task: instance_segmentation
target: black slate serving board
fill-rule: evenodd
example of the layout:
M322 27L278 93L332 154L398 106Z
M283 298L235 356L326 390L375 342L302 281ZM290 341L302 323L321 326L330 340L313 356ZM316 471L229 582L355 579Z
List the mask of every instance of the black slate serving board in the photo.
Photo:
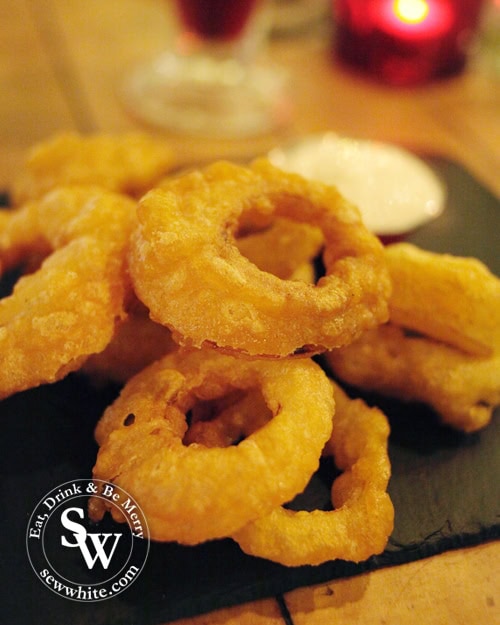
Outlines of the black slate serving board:
M67 481L90 476L96 452L93 436L94 423L119 390L113 387L97 390L84 378L74 374L57 384L33 389L0 402L1 437L0 442L0 554L0 622L12 625L47 625L69 623L75 625L153 625L260 598L276 596L295 588L357 574L365 571L419 559L447 550L495 539L500 536L500 411L485 430L465 436L439 424L430 410L418 405L409 406L372 397L365 398L381 404L391 422L390 454L393 468L390 491L396 510L395 528L385 553L359 565L337 561L317 567L288 568L244 555L230 539L190 548L171 544L152 544L144 570L128 590L113 599L85 604L63 599L48 590L33 573L26 553L25 540L27 521L38 501L52 488ZM447 208L441 217L409 238L426 249L478 257L500 276L500 205L496 198L457 163L433 156L426 159L448 187ZM328 498L328 472L319 471L305 497L321 501Z

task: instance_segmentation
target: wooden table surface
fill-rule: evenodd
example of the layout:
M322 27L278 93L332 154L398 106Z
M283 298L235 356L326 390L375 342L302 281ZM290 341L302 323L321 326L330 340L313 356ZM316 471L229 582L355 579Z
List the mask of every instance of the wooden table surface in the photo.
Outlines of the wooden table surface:
M0 189L6 189L14 177L28 147L58 131L74 129L81 132L145 130L125 113L116 93L120 79L134 63L162 51L168 42L168 25L162 0L15 0L0 0ZM259 154L281 141L305 133L332 130L345 135L390 141L426 152L446 155L461 163L494 192L500 196L500 80L476 56L464 74L446 81L414 89L395 90L374 83L346 71L332 60L328 23L305 32L272 39L268 54L288 69L293 112L292 124L279 135L232 142L169 136L182 161L191 162L225 156L243 158ZM183 625L220 624L260 625L283 624L308 625L328 623L409 625L425 623L462 625L500 623L498 584L499 543L491 543L472 548L453 551L417 562L311 588L302 588L275 599L265 600L182 621Z

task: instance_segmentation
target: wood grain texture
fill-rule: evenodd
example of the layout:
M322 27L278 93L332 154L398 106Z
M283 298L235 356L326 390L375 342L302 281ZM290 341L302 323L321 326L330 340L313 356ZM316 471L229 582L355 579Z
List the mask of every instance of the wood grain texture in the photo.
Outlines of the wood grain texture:
M273 599L256 601L251 603L218 610L207 614L192 618L177 620L171 623L174 625L285 625L280 606L277 601Z
M61 86L56 77L39 29L39 25L31 9L31 3L26 0L20 0L14 3L3 0L0 3L0 82L2 95L0 102L0 187L5 188L17 170L26 149L34 143L41 140L61 127L74 128L75 123Z
M383 625L412 625L418 623L431 623L435 625L469 625L473 623L493 625L500 622L500 596L498 582L500 544L496 542L477 547L450 552L409 564L377 571L348 580L342 580L312 588L298 589L285 597L294 625L323 625L328 623Z

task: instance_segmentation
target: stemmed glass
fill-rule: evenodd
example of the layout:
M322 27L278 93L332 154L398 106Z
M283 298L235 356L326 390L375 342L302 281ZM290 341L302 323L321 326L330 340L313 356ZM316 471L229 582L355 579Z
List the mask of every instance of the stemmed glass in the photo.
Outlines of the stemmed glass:
M225 138L242 138L274 131L286 122L287 107L285 91L285 76L282 69L260 58L269 33L269 4L267 0L166 0L166 7L174 24L175 33L169 49L150 62L136 68L125 80L122 94L129 111L142 120L169 130L195 135Z

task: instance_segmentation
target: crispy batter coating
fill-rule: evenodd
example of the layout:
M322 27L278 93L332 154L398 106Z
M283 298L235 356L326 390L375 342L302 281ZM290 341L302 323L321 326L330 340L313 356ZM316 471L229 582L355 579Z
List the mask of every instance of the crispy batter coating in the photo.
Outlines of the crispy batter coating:
M364 330L387 319L387 303L390 287L381 244L362 224L358 211L331 188L276 169L266 161L258 161L248 168L223 162L173 179L161 189L152 190L141 200L138 211L140 225L133 237L130 258L130 270L137 295L150 310L153 319L171 328L175 339L183 346L212 347L254 357L286 357L296 354L311 354L348 343ZM240 216L250 210L268 216L282 217L321 228L325 241L323 259L327 274L315 284L281 279L260 269L241 254L234 242Z
M487 357L473 356L443 344L421 336L409 336L398 326L387 324L364 334L362 338L347 347L329 352L325 357L335 374L343 381L354 386L404 400L422 402L431 406L445 423L468 433L486 426L490 421L494 407L500 403L500 358L499 354Z
M331 437L325 450L332 455L337 466L343 473L333 481L332 494L333 510L294 511L280 507L244 527L232 536L246 553L265 558L290 566L315 565L334 559L360 561L383 551L393 528L394 510L387 489L391 471L387 448L389 432L388 422L384 414L376 408L369 408L362 400L350 398L334 383L335 412Z
M34 146L28 155L24 167L14 185L12 196L16 205L38 198L58 186L79 185L97 185L109 190L137 196L149 189L167 173L174 165L174 153L168 144L141 133L81 135L69 132L55 135L47 140Z
M475 258L466 258L429 252L408 243L400 243L386 247L386 257L393 285L393 289L390 301L390 318L393 323L416 331L472 354L484 357L500 350L500 279L491 273L485 265Z
M124 307L130 288L126 266L126 252L131 231L135 222L135 202L124 196L100 190L78 189L56 189L30 208L20 210L27 222L27 236L42 241L44 246L52 251L37 270L20 278L11 295L0 300L0 398L43 383L55 382L80 367L87 356L103 350L113 337L116 323L125 315ZM20 236L15 239L16 245L24 237ZM21 245L13 256L21 253Z
M20 264L30 266L32 265L31 258L43 258L51 252L51 246L42 233L38 217L38 203L30 202L15 210L0 210L0 274Z
M303 489L318 466L321 451L331 432L331 416L334 404L330 383L321 368L308 358L281 362L238 359L213 352L198 351L176 352L155 363L130 380L117 400L106 410L95 432L100 448L94 471L94 478L115 482L133 495L146 515L152 538L189 544L229 535L245 524L288 500ZM219 398L228 392L259 388L272 415L270 420L238 445L224 448L209 448L199 444L184 445L183 439L187 429L186 415L198 402ZM97 519L104 511L98 499L91 506L92 515Z
M170 331L165 327L152 321L147 310L134 302L132 309L127 311L127 316L117 324L114 336L104 351L91 355L85 362L81 371L98 383L110 382L125 383L133 376L156 360L177 349L177 344L173 341Z

